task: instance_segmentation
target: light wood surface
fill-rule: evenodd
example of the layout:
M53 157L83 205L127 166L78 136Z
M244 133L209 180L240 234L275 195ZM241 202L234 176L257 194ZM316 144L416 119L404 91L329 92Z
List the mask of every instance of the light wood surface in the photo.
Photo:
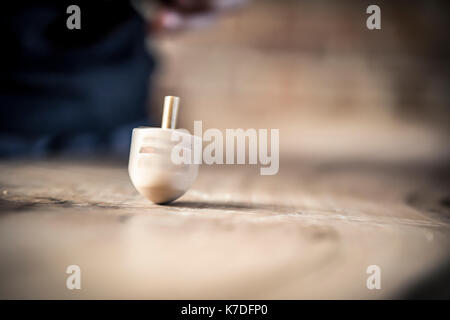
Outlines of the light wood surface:
M276 298L290 299L311 298L357 298L370 299L400 297L448 259L450 245L448 181L436 166L341 163L309 163L299 160L282 161L277 176L260 176L258 166L202 166L198 180L185 196L169 206L153 205L137 193L130 183L125 163L117 164L97 159L92 161L54 159L49 161L4 161L0 163L0 298ZM82 274L82 290L66 290L66 267L74 264L80 266ZM368 290L366 286L368 265L379 265L382 271L381 290Z

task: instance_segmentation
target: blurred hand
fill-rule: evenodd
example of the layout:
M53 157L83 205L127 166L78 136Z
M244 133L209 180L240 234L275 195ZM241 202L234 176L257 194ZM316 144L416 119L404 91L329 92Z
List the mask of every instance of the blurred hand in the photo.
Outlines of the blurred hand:
M158 0L152 2L153 6L143 10L150 11L148 15L150 22L150 33L160 33L171 32L194 28L204 27L209 25L217 18L218 14L238 8L247 2L247 0Z

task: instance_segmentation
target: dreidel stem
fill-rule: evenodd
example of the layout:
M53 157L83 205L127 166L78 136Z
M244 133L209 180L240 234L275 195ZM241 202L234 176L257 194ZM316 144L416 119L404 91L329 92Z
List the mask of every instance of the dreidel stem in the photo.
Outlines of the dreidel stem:
M180 98L175 96L166 96L164 99L164 106L162 119L162 123L161 127L164 129L174 129L176 128L176 124L178 112Z

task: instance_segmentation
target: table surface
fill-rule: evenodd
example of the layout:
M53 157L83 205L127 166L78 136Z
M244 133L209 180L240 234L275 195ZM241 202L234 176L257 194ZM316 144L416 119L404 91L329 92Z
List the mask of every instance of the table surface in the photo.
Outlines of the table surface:
M182 198L168 206L153 205L137 193L129 181L126 164L99 160L54 159L29 161L0 161L0 298L248 298L288 299L311 298L358 298L369 299L402 297L433 274L448 259L450 250L450 208L448 169L435 165L308 162L294 159L282 162L277 176L260 176L256 166L203 166L195 184ZM67 290L66 284L68 265L78 265L81 269L81 290ZM369 290L366 285L369 265L378 265L381 271L381 290Z

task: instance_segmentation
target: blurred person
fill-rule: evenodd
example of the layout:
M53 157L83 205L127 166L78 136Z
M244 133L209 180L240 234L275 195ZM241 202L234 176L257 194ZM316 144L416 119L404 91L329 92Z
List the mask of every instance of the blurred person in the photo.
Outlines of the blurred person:
M0 14L0 38L3 43L0 55L0 156L36 156L54 153L95 153L99 152L124 154L128 153L132 128L141 125L153 125L157 123L146 113L151 76L157 66L154 54L148 50L145 41L149 32L152 34L177 30L204 23L217 11L228 8L239 2L235 0L174 0L146 1L145 10L151 14L153 20L148 23L136 10L144 1L107 0L41 1L20 1L4 5ZM71 4L80 6L81 29L68 30L66 23L69 16L67 9Z

